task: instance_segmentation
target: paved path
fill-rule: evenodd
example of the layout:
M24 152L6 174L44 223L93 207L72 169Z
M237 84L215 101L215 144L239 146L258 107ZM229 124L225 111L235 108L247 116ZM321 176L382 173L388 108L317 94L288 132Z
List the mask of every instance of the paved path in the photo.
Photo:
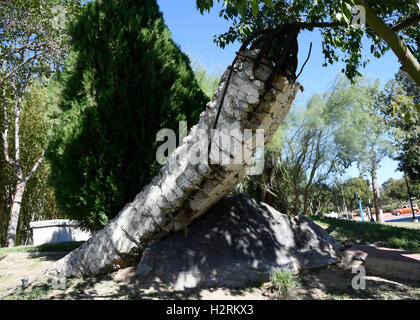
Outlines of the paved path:
M368 274L388 276L409 280L420 281L420 253L382 247L367 245L355 245L345 251L344 256L347 260L347 262L351 262L351 260L362 260Z
M397 249L383 247L379 247L370 245L355 245L348 250L352 251L363 252L369 256L382 257L388 259L399 260L403 261L416 263L420 264L420 253L415 252L405 251Z

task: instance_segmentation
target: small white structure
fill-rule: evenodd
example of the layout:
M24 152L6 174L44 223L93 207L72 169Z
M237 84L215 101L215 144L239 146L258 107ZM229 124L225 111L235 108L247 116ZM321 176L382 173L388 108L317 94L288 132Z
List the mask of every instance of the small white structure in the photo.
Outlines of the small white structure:
M33 245L39 245L49 243L57 243L75 241L86 241L91 237L91 233L83 230L78 227L79 226L78 222L64 219L59 219L55 220L50 220L31 222L30 226L33 230Z
M332 218L336 218L336 220L339 216L338 213L334 212L330 212L332 213L324 214L325 217Z

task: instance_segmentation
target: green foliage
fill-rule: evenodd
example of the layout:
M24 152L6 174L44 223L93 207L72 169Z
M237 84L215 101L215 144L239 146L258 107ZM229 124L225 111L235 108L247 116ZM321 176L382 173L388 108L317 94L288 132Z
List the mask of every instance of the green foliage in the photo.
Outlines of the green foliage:
M400 71L395 75L395 79L389 81L386 85L386 103L381 105L381 110L385 118L387 126L394 128L393 135L396 141L396 145L400 151L396 158L399 162L399 170L407 173L411 180L420 182L420 113L419 109L420 101L420 88L410 77L407 73Z
M408 194L405 180L404 178L398 179L393 179L391 178L385 182L382 186L382 196L384 203L390 204L394 205L394 210L396 205L407 204L408 202ZM420 199L420 183L415 183L409 182L410 192L411 190L411 196L417 199Z
M341 60L347 66L342 70L348 78L352 79L361 74L357 71L369 61L362 56L363 36L367 36L371 42L370 52L377 58L382 57L389 49L388 45L369 27L364 31L353 27L349 24L352 18L352 8L355 2L351 0L334 1L330 0L302 0L298 1L282 0L223 0L223 8L220 12L220 16L233 23L227 32L215 37L215 42L222 47L237 40L242 41L255 30L274 27L285 22L296 21L304 21L309 24L324 23L330 25L321 31L323 38L322 48L325 59L324 65L331 64ZM407 18L418 14L418 2L414 0L401 1L397 0L390 1L369 1L372 10L381 19L392 25L399 23ZM398 32L400 36L405 43L413 47L415 57L419 60L420 54L419 43L420 36L419 29L414 26ZM216 1L212 0L196 0L197 8L203 13L210 10ZM314 27L308 27L311 31Z
M0 243L4 242L8 225L13 199L17 184L29 179L21 206L15 214L19 217L17 229L17 243L26 243L30 238L29 222L34 219L53 217L57 214L53 200L54 196L52 190L46 183L48 170L43 164L38 168L36 174L32 175L33 169L46 145L48 124L44 119L46 107L45 84L50 76L62 66L67 47L68 37L65 31L66 26L71 19L77 15L81 6L80 1L76 0L65 1L61 0L18 0L16 1L2 1L0 8L0 91L2 95L2 115L0 125L3 135L1 147L0 170ZM54 22L58 15L63 18L57 26ZM8 144L8 151L2 142ZM16 231L12 230L13 236Z
M61 243L47 244L35 246L17 246L13 248L0 248L0 257L5 254L12 253L35 252L69 252L76 249L81 246L85 242L63 242Z
M212 99L215 92L218 88L221 76L221 72L215 71L211 72L204 66L198 63L194 63L193 66L194 74L199 86L209 99L210 100Z
M105 0L88 3L78 22L71 28L72 52L65 70L57 80L62 88L58 106L63 112L60 123L54 131L53 137L48 149L47 156L51 164L51 180L55 188L58 204L68 216L78 220L91 229L99 229L118 213L151 179L160 168L154 157L158 146L155 133L162 128L178 130L178 121L186 120L189 125L195 124L208 99L200 89L189 65L190 61L173 42L155 0L136 1L138 0L118 1ZM52 114L59 113L55 107Z
M344 198L347 206L349 210L357 210L359 207L358 203L355 197L355 193L358 193L362 202L365 207L368 203L368 199L373 199L373 194L368 181L361 178L350 178L342 183L341 186L343 191L341 194L341 189L338 196L337 203L342 203L342 193L344 194Z
M313 96L304 108L294 108L275 134L271 142L266 146L264 175L260 177L251 177L253 184L248 184L248 187L263 186L264 196L262 200L277 207L280 211L295 214L300 212L309 213L318 213L324 209L332 199L332 193L327 184L335 174L339 173L354 160L354 153L349 151L348 143L354 140L354 132L351 123L357 115L363 112L362 106L366 100L366 91L362 83L353 86L346 78L337 78L330 90L323 94L317 94Z
M383 92L379 88L379 84L377 80L373 85L359 78L358 82L359 90L357 94L359 98L359 107L353 110L351 117L344 123L346 135L337 137L343 147L342 151L342 157L348 157L348 165L355 161L359 169L363 173L376 174L376 169L382 159L387 156L392 156L394 152L390 135L392 128L386 125L380 111L381 106L386 103Z
M54 71L62 65L62 60L66 52L66 46L68 39L65 29L73 18L79 13L82 3L78 0L39 0L35 1L29 0L18 0L16 1L2 1L0 9L0 56L2 76L6 76L8 73L13 71L18 73L22 82L29 81L25 77L27 73L31 73L39 79L44 77L48 78ZM17 70L15 68L26 60L30 61ZM57 21L58 17L64 20Z
M346 220L322 217L312 216L311 219L318 223L330 233L335 238L343 242L352 241L350 242L363 243L368 242L375 245L404 250L420 252L420 230L396 227L368 222L364 223Z
M293 272L288 269L280 269L275 271L270 274L270 281L272 285L278 292L282 296L286 297L292 295L297 288L299 284L299 280L298 276L293 274Z
M46 144L49 124L46 118L47 104L47 90L44 85L38 82L33 84L28 92L24 95L22 103L22 112L20 120L20 132L21 164L25 171L29 171L38 158ZM60 213L56 205L54 191L48 183L49 171L49 166L43 162L36 172L28 182L22 204L20 217L17 232L17 244L25 244L29 242L31 238L31 230L29 224L32 221L54 219L59 217ZM10 216L10 211L13 201L12 197L14 193L16 185L16 175L15 170L5 162L4 157L0 157L0 244L4 244L6 237L6 233ZM14 147L14 123L11 123L11 132L9 136L9 145ZM3 144L1 142L0 147L0 154L4 154ZM2 130L2 123L0 123L0 130Z

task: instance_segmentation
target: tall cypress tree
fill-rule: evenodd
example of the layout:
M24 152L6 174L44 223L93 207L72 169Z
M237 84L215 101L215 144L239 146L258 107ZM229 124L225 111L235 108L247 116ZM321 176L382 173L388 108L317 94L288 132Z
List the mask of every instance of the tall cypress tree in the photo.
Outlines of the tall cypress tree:
M158 145L155 140L157 132L162 128L170 128L176 131L180 120L186 120L190 126L196 123L208 99L197 84L188 58L172 40L155 0L99 0L87 4L84 12L71 30L72 50L67 66L60 76L61 93L58 105L62 111L61 122L56 127L46 156L51 164L51 180L56 192L57 201L61 209L70 217L78 220L92 230L99 229L118 213L154 176L159 168L155 156Z

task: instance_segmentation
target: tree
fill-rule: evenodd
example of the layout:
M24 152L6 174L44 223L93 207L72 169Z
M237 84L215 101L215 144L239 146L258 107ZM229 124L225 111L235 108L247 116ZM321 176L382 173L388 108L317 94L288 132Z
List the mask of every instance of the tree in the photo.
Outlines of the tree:
M47 139L49 124L46 115L48 100L47 88L42 84L38 83L34 83L25 95L22 101L22 112L20 121L21 131L21 161L24 167L33 163L38 158ZM37 170L28 182L21 205L21 212L16 232L16 244L29 244L31 237L30 222L45 219L54 219L60 217L60 213L56 207L54 191L48 184L49 170L47 163L43 161ZM16 185L16 176L14 170L6 163L4 158L0 158L0 245L5 245L10 212L13 204L13 196ZM0 154L3 154L3 146L0 144ZM0 130L2 125L0 122ZM9 142L12 143L13 139Z
M391 204L395 202L395 201L399 202L403 202L407 201L408 197L408 195L406 185L404 179L388 179L382 186L383 195L384 199L386 202Z
M286 167L287 163L279 161L279 156L282 152L283 145L281 141L275 141L280 137L277 132L271 143L266 146L264 150L264 167L263 174L259 175L246 176L243 182L238 187L236 191L239 192L245 192L252 196L256 200L264 202L272 206L281 212L287 214L294 215L296 205L293 206L295 199L295 191L296 185L290 184L290 172L294 169ZM298 190L301 190L301 183L297 183ZM301 181L305 178L299 176L299 181Z
M310 214L313 215L318 215L323 213L324 209L328 208L333 199L334 194L332 189L328 184L324 183L323 183L318 184L313 186L313 191L311 191L311 197L309 202L309 206Z
M60 98L52 113L62 110L61 121L55 128L46 156L51 164L51 180L56 192L58 205L68 216L81 222L85 226L94 230L100 229L124 207L149 182L161 167L156 160L156 152L160 143L156 140L156 133L163 128L178 130L179 121L186 120L189 125L195 124L209 99L199 88L188 58L172 40L155 0L136 1L116 1L106 0L89 2L78 20L71 29L72 49L64 72L60 74L57 86Z
M388 125L394 128L393 135L395 139L395 146L399 149L399 153L396 158L399 162L399 170L406 173L413 181L420 182L420 151L419 147L420 143L420 88L410 77L407 73L400 71L395 75L395 79L389 81L386 85L386 103L382 104L382 112Z
M264 174L260 177L250 178L258 185L262 186L264 194L263 200L278 206L279 209L292 214L314 212L318 213L326 207L330 201L327 196L329 187L325 185L333 174L341 171L345 166L354 161L354 153L344 152L344 148L348 148L348 142L354 140L353 126L349 125L356 115L361 112L361 105L365 100L359 85L351 85L345 78L337 78L331 89L322 95L318 94L313 96L305 107L292 111L275 135L271 143L267 145L266 150ZM316 198L326 200L319 203Z
M373 85L362 88L367 99L363 104L361 110L349 125L353 127L358 133L358 139L354 139L349 147L350 153L355 154L355 160L362 175L368 173L371 177L376 218L378 223L385 223L381 206L380 189L378 182L377 172L379 165L383 158L393 156L394 150L390 136L392 131L385 123L380 113L381 105L385 103L384 93L378 87L378 81Z
M76 14L80 5L79 1L40 0L36 1L21 0L19 1L2 1L0 9L0 89L2 96L4 122L2 127L3 149L6 163L13 168L15 176L14 180L16 184L13 189L12 204L7 233L6 246L11 247L15 245L16 236L22 201L28 182L42 163L44 157L45 141L36 141L32 147L39 151L38 155L29 162L25 162L22 146L22 137L21 118L24 111L24 100L26 95L35 81L43 83L60 67L66 51L67 38L64 30L66 23L65 17L70 18ZM10 142L11 135L13 138Z
M397 203L400 204L406 204L408 200L408 193L406 183L404 178L398 179L393 179L391 178L385 182L382 186L384 201L388 204L393 205ZM415 199L420 199L420 183L410 183L410 189L412 197L417 198Z
M371 52L379 59L387 50L392 49L399 59L403 67L419 85L420 83L420 65L418 61L420 57L420 50L419 45L420 33L417 25L420 20L419 8L416 0L401 1L397 0L383 1L359 0L345 0L341 1L323 0L314 1L310 0L293 1L283 0L224 0L220 16L233 22L233 26L225 33L215 38L216 42L222 47L236 40L242 41L253 32L265 28L274 28L281 24L288 22L294 23L302 29L312 30L316 28L322 28L323 44L323 52L326 60L324 64L333 63L339 60L338 48L345 54L342 60L347 65L344 71L351 80L360 75L357 69L368 62L363 59L361 52L363 35L366 35L371 41ZM355 5L363 6L366 16L367 27L365 32L360 28L352 25L352 10ZM215 0L197 0L196 4L201 13L212 8ZM359 17L356 13L355 21Z
M360 197L362 202L366 204L367 200L368 199L372 198L373 194L372 190L366 188L366 180L360 178L352 178L348 179L342 183L342 188L346 204L351 211L359 209L358 203L355 197L355 194L358 193ZM342 195L340 189L340 198Z
M221 73L219 72L209 72L209 70L204 66L196 62L194 63L193 64L193 68L196 80L197 80L198 84L203 91L209 99L212 99L214 94L217 89L219 85Z

